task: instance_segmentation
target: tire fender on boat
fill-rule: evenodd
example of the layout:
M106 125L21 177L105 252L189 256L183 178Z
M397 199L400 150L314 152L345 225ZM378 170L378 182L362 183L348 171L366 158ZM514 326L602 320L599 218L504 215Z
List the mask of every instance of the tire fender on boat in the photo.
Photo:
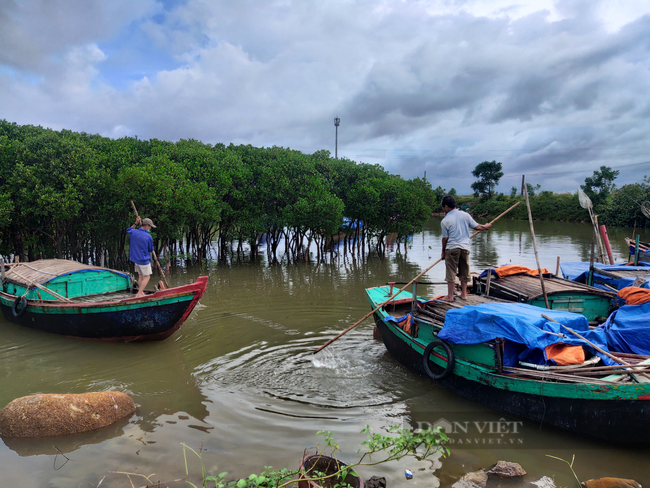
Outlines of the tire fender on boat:
M12 314L14 318L19 318L25 313L27 305L27 299L23 294L23 296L16 298L12 306ZM22 305L22 309L18 310L18 305Z
M424 369L428 376L435 381L441 381L448 377L453 371L455 364L455 356L453 350L445 340L437 339L428 344L424 351L422 360ZM435 347L442 347L444 350L447 357L447 363L445 368L440 372L436 374L432 366L429 358Z

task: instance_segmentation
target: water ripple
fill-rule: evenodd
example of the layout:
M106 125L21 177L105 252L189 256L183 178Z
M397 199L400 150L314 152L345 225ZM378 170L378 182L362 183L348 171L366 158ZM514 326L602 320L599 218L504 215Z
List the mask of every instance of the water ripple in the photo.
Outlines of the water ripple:
M203 387L245 388L259 391L270 397L290 402L328 408L346 408L379 406L393 403L398 398L403 399L404 393L402 383L404 371L390 361L386 361L384 345L371 339L369 332L365 331L360 333L351 333L339 343L315 355L313 351L323 342L322 334L294 339L286 343L272 345L263 341L211 360L195 368L194 374Z

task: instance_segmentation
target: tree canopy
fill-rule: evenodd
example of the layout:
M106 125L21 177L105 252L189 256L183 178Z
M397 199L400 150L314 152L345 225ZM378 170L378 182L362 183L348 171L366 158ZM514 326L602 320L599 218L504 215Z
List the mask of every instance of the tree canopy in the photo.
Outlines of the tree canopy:
M502 163L494 161L491 162L485 161L476 166L472 173L474 177L479 178L471 186L476 197L482 195L491 198L493 189L497 186L499 181L503 175L502 168Z
M601 166L599 171L594 171L592 176L585 178L585 184L581 186L582 190L589 196L595 206L604 202L615 187L614 180L619 176L619 170L613 170L607 166Z
M274 258L280 241L284 241L291 256L309 258L310 244L315 243L318 258L332 242L331 236L345 230L348 237L381 250L387 234L396 234L398 241L419 230L438 202L436 193L428 182L419 178L408 180L389 174L380 166L333 158L324 150L309 154L281 147L259 148L248 145L206 144L192 139L175 142L130 138L112 139L94 135L19 125L0 119L0 254L32 259L55 257L97 262L107 254L112 266L126 265L126 227L133 222L130 200L135 201L142 217L152 217L157 226L153 233L156 251L169 248L170 252L201 260L218 248L223 259L235 248L240 252L245 243L254 255L262 239L266 239L269 256Z

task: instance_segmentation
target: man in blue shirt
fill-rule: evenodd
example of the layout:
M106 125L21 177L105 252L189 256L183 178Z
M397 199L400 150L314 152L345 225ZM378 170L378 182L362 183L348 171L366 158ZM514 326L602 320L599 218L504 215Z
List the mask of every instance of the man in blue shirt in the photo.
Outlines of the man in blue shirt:
M454 301L455 276L458 275L461 285L461 299L467 300L467 284L470 279L469 257L470 247L470 228L481 231L490 229L492 225L488 223L484 225L479 224L466 212L456 209L456 202L454 196L448 195L442 198L442 207L446 215L441 222L442 234L442 257L445 261L446 267L446 275L445 280L448 286L448 295L440 299L444 301Z
M138 291L135 298L139 298L145 296L144 291L150 279L152 272L150 253L154 251L153 244L153 238L149 233L150 229L156 227L153 223L151 219L147 218L141 221L140 217L138 216L134 225L133 225L126 230L130 237L130 245L129 258L135 265L135 270L138 274ZM139 223L143 223L140 228L136 228Z

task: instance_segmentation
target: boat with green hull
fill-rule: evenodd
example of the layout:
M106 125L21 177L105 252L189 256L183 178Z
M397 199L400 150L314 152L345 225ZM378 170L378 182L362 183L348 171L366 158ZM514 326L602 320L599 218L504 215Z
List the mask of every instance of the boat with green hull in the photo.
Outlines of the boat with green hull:
M415 299L412 293L403 291L374 313L375 323L386 348L398 362L420 375L427 376L453 392L497 411L533 422L539 425L609 442L646 445L650 443L650 381L640 371L650 368L650 356L619 355L639 371L633 373L616 366L594 367L542 367L541 371L532 367L506 367L503 360L503 342L499 339L471 345L457 345L439 338L447 311L468 305L477 305L491 299L469 295L467 302L458 301L451 303ZM371 306L374 310L391 297L391 290L388 285L365 290Z
M589 322L596 323L604 322L613 309L613 301L616 296L616 292L603 290L581 283L551 276L543 278L545 289L551 310L574 312L585 316ZM523 273L503 277L493 276L490 281L489 294L490 296L520 303L525 303L540 307L546 307L544 296L539 277ZM473 289L475 293L484 293L488 290L486 277L482 276L475 280Z
M91 266L67 260L51 259L31 262L2 265L2 287L0 291L0 309L7 320L31 328L62 335L94 340L127 342L165 339L178 330L197 304L207 287L207 277L199 277L196 282L187 285L146 293L144 297L136 298L131 276L125 273L105 268Z

